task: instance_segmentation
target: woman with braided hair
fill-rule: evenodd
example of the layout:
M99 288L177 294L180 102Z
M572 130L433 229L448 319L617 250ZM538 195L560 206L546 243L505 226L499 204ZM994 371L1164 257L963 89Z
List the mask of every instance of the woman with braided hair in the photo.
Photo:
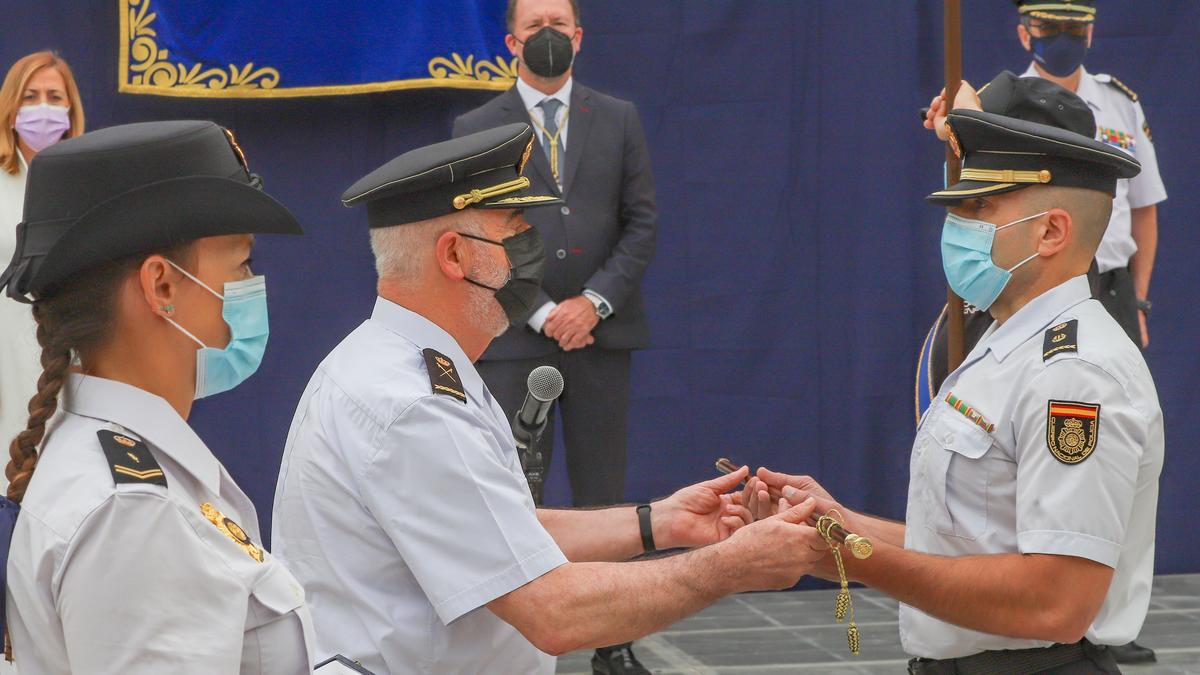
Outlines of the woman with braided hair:
M218 460L186 423L194 399L231 389L258 369L268 338L265 281L249 269L255 233L299 234L302 230L287 209L263 192L231 133L210 122L160 122L113 127L61 142L39 154L30 165L23 221L18 225L16 254L0 281L10 298L32 304L42 368L26 426L10 443L8 499L21 505L8 550L8 636L20 675L83 673L304 673L312 670L310 622L299 583L261 546L255 508Z

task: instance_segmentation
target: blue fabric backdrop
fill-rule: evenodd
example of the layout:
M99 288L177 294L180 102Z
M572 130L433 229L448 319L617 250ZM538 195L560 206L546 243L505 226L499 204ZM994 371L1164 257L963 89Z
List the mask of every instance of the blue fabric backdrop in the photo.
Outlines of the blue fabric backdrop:
M913 420L913 378L917 349L944 296L937 247L942 211L920 200L940 183L942 148L917 124L917 111L941 86L941 2L714 0L583 0L584 46L577 73L582 82L638 103L653 157L661 212L658 254L644 283L655 346L635 356L628 498L643 499L709 476L716 456L816 475L847 504L903 518ZM374 281L363 212L341 208L336 198L352 180L404 150L448 137L452 118L495 95L476 91L425 90L347 97L247 101L170 99L117 94L118 1L41 0L37 3L5 2L9 29L0 45L0 65L45 46L61 50L79 75L91 127L142 120L187 117L212 118L235 129L253 167L306 224L306 238L264 238L255 265L269 277L273 331L264 367L246 386L197 405L194 423L258 505L267 531L278 463L293 409L309 375L326 352L371 311ZM1200 194L1194 187L1200 105L1200 2L1160 0L1152 3L1102 3L1089 68L1116 74L1142 95L1170 197L1160 208L1161 242L1153 289L1152 345L1147 353L1165 410L1168 446L1159 513L1158 570L1200 572L1195 476L1200 475L1200 429L1190 411L1199 398L1195 253ZM1015 38L1016 14L1008 2L965 2L965 73L978 84L1005 67L1019 72L1028 63ZM561 460L547 488L551 501L566 501ZM332 53L354 48L348 37L321 46ZM500 16L504 2L495 0L489 10Z

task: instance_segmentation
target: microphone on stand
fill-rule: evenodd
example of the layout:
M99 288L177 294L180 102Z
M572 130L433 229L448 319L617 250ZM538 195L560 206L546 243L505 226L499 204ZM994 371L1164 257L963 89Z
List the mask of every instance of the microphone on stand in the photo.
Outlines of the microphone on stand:
M536 505L541 505L545 471L545 461L538 442L547 425L549 411L553 403L562 393L565 383L560 372L552 366L544 365L533 369L527 379L527 394L520 409L515 414L512 423L514 438L523 469Z

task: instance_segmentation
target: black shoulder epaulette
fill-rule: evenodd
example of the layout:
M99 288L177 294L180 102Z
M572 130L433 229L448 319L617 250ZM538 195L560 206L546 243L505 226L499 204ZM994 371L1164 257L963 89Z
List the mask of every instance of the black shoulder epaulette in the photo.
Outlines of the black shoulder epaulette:
M1058 324L1048 329L1044 334L1043 353L1043 360L1046 361L1061 353L1078 351L1078 341L1077 337L1078 319L1074 319Z
M1117 78L1110 75L1109 78L1108 84L1124 93L1130 100L1136 102L1139 100L1139 96L1131 89Z
M445 395L455 398L465 404L467 399L462 383L453 363L449 358L434 349L427 348L422 351L425 359L433 393Z
M128 483L135 484L151 484L167 487L167 482L164 473L145 443L122 434L109 430L99 430L97 434L105 453L116 484Z

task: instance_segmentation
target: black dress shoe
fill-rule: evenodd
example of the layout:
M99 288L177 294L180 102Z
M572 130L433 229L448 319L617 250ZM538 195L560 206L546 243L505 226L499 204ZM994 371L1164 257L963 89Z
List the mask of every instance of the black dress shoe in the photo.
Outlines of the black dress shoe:
M1108 648L1118 663L1123 664L1137 664L1152 663L1156 662L1156 657L1155 652L1151 649L1138 644L1134 640L1124 645L1112 646Z
M650 671L643 666L634 655L631 648L631 643L597 649L591 661L594 675L651 675Z

